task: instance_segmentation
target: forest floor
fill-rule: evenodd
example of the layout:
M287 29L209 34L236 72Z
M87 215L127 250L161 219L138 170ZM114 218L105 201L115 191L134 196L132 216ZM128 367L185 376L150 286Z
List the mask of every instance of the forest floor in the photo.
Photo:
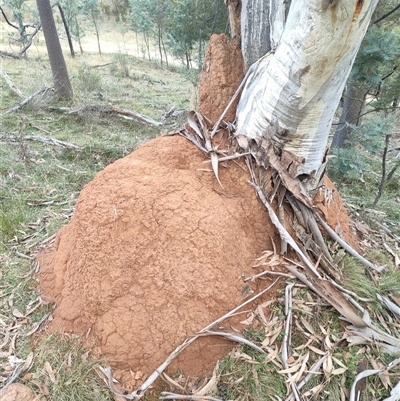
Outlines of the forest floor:
M96 372L96 368L104 363L84 348L79 337L71 334L45 334L44 329L54 307L42 299L37 286L35 257L39 249L52 240L59 229L71 220L80 191L99 172L115 161L129 154L141 143L180 126L185 122L187 111L196 106L196 94L187 76L132 56L124 43L132 41L125 35L121 45L104 46L104 54L87 53L66 59L75 93L75 99L69 103L54 103L50 91L38 96L27 105L14 112L7 111L22 101L1 78L0 95L1 125L0 132L0 330L3 336L0 352L0 387L14 376L17 382L25 384L49 401L106 400L116 399ZM341 278L340 283L363 299L362 304L375 317L386 313L375 297L378 292L400 298L399 247L400 225L399 180L387 186L381 200L375 208L370 207L379 181L380 155L370 155L372 170L363 172L361 179L341 180L340 190L360 235L360 246L369 259L386 270L379 276L366 272L363 266L348 256L337 259ZM323 354L329 355L324 364L322 381L317 376L307 383L304 391L310 399L316 392L321 400L345 400L355 376L365 360L368 366L379 369L387 365L393 358L387 353L378 352L375 346L362 344L349 348L343 345L345 330L336 312L300 284L293 288L295 321L292 335L293 361L291 372L300 376ZM241 345L221 360L212 377L219 383L214 386L214 397L226 400L283 400L289 388L279 354L284 335L285 295L279 291L273 303L265 305L273 314L264 317L266 323L249 326L246 337L269 351L268 359L247 345ZM1 68L27 97L44 86L51 86L51 75L45 52L34 52L26 60L1 59ZM159 122L171 109L176 111L158 127L82 109L93 104L121 107L143 114ZM378 400L387 395L400 378L397 370L369 378L365 399ZM178 388L186 383L178 370L165 388ZM267 253L261 263L272 263L276 255ZM393 316L391 329L400 331L399 321ZM84 111L70 114L64 112L62 107ZM333 169L333 178L340 178Z

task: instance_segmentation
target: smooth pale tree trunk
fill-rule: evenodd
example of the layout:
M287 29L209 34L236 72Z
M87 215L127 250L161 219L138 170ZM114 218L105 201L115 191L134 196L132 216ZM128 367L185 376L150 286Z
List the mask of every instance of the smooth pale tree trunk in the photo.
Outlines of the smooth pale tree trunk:
M236 135L245 148L251 137L259 144L263 138L272 145L276 155L281 158L292 157L294 163L289 170L293 177L305 175L309 178L322 174L332 120L355 57L365 33L378 0L292 0L286 23L275 52L264 56L259 62L252 66L237 109L237 120ZM242 18L242 50L247 42Z
M357 86L353 83L348 83L344 98L342 111L338 125L331 144L331 148L343 148L348 146L346 142L351 137L352 128L349 124L356 126L361 125L362 117L365 107L365 101L367 90L364 89Z
M53 16L51 5L49 0L36 0L37 5L44 35L52 72L56 96L62 98L69 99L73 97L73 93L61 47Z

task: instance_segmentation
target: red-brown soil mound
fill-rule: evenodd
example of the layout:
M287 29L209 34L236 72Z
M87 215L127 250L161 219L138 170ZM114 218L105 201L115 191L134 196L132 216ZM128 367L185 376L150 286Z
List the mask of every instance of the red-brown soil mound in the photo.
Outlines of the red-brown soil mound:
M212 36L208 45L203 63L199 88L199 100L198 111L209 119L214 123L216 122L236 91L245 75L244 63L242 54L239 45L235 40L231 40L224 34ZM235 118L236 108L239 96L224 117L225 121L233 121Z
M40 283L44 297L57 303L50 330L86 334L90 328L89 337L113 366L149 375L185 337L197 331L242 302L243 276L250 274L254 258L271 246L270 237L275 235L266 211L247 182L248 174L243 166L230 161L229 168L220 168L220 176L224 189L219 186L205 158L199 150L181 136L158 138L140 146L130 155L117 161L99 173L81 192L74 215L70 223L59 231L53 249L41 253L38 258L40 265ZM215 345L215 338L190 348L181 362L186 374L197 374L211 367L210 363L223 355L229 348Z

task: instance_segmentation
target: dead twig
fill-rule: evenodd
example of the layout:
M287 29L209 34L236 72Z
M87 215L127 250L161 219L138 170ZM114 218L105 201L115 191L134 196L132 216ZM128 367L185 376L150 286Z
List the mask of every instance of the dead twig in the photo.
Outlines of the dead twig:
M52 111L55 111L69 114L70 115L83 115L93 113L98 113L102 115L108 115L115 116L123 118L127 120L132 120L140 123L147 124L155 126L161 126L162 123L154 120L144 115L128 109L115 106L111 105L90 105L81 107L72 109L73 108L63 107L58 108L52 107L48 108Z
M24 95L20 89L16 86L6 72L2 70L0 70L0 75L3 77L7 84L14 93L22 99L26 99L26 95Z
M169 392L161 392L161 396L158 398L161 400L178 400L201 401L225 401L223 400L208 396L185 395L182 395Z
M11 108L4 113L5 114L9 114L16 111L20 109L30 102L37 96L50 90L54 87L50 86L52 87L47 87L45 86L40 89L28 97L19 104Z
M383 271L384 267L382 266L378 267L373 264L364 258L345 241L337 234L329 226L318 214L314 213L315 217L317 221L324 229L332 239L339 243L340 246L344 249L351 255L355 257L359 260L366 266L370 268L379 273Z
M36 135L31 135L19 137L12 135L4 136L0 136L0 140L14 142L18 142L22 140L20 139L43 143L59 147L63 147L69 149L77 150L79 151L82 149L79 146L71 143L59 140L48 136Z

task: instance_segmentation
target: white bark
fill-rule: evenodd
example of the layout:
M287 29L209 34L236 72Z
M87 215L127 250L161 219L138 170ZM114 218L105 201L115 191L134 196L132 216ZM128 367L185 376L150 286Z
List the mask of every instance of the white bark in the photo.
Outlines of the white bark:
M283 35L275 53L263 58L256 67L256 71L249 77L237 109L237 135L258 139L263 137L273 142L275 151L279 156L284 150L304 159L304 163L299 165L293 176L316 173L322 165L327 145L330 127L346 81L378 0L331 0L297 0L292 2Z

